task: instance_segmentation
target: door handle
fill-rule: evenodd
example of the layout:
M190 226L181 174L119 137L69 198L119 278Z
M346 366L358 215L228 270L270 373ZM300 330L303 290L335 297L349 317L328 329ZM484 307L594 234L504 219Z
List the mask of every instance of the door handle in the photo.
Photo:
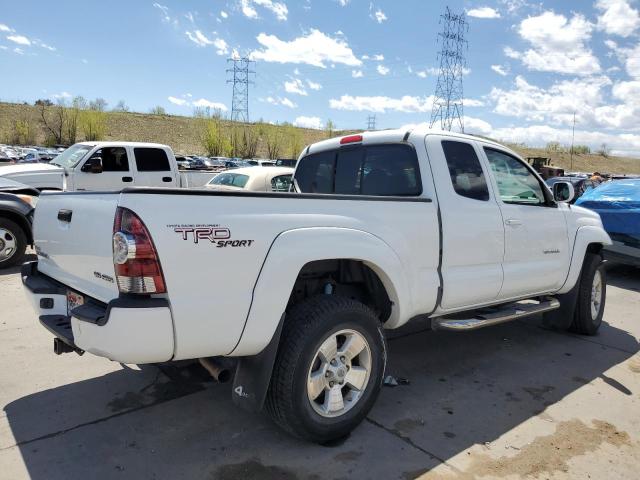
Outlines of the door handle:
M133 180L133 178L128 176L124 176L123 178L122 176L122 181L125 182L132 182Z
M162 177L162 181L165 182L171 182L172 180L172 178L170 177Z
M522 225L522 221L519 219L507 219L506 221L505 219L505 224L511 226L517 226Z
M57 219L62 222L69 223L71 222L72 216L72 210L63 209L59 210L59 211L57 215Z

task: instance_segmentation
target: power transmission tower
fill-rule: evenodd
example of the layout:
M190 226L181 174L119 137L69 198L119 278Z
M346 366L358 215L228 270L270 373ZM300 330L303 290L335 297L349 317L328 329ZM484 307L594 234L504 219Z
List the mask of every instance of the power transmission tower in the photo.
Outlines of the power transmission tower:
M445 12L441 17L440 21L443 25L443 31L438 34L442 45L438 55L440 62L438 77L430 121L430 128L439 121L441 129L450 131L454 123L458 125L461 132L464 132L463 97L463 76L466 65L465 50L469 47L465 35L468 30L468 24L465 13L455 14L447 7Z
M374 131L376 128L376 116L375 114L373 115L369 115L367 119L367 130L370 131Z
M227 83L233 83L232 111L231 120L241 122L249 122L249 85L256 83L250 80L250 75L256 72L250 69L250 63L256 63L243 56L242 58L228 58L227 63L233 63L232 67L226 70L227 74L232 73L232 78L227 80Z

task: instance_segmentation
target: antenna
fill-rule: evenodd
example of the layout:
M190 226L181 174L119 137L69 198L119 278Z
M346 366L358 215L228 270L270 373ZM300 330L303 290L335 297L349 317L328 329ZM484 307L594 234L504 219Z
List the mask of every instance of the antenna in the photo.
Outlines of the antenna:
M447 7L445 13L441 15L440 22L443 26L443 30L438 35L443 44L438 55L440 62L438 77L430 121L430 129L436 122L440 122L441 129L450 131L454 123L458 125L461 132L464 132L463 97L463 85L462 81L465 67L466 67L465 48L468 49L468 43L464 36L468 31L468 24L465 13L455 14Z
M250 64L255 62L246 57L233 57L227 59L227 63L233 63L232 68L228 68L225 72L233 74L232 79L228 79L226 83L233 83L232 111L231 120L233 121L249 123L249 84L256 84L249 79L250 74L255 74L255 70L250 70Z
M375 114L373 115L369 115L367 118L367 129L368 131L372 131L376 130L376 116Z

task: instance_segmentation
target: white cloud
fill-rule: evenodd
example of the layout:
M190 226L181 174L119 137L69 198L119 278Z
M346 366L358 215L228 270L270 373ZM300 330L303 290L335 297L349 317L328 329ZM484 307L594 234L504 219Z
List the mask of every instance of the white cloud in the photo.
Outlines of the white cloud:
M199 30L192 31L186 31L185 33L188 38L197 45L201 47L204 47L212 45L216 48L216 53L219 55L225 55L229 53L229 49L227 44L225 40L220 38L211 39Z
M249 18L255 19L259 17L255 5L262 7L272 12L279 21L286 21L288 16L288 9L286 4L271 0L240 0L241 10L244 15Z
M307 80L307 84L310 89L317 91L321 89L322 89L322 85L319 83L314 82L308 79Z
M184 106L188 103L187 100L171 96L170 96L167 98L170 103L180 106Z
M380 24L386 20L387 20L387 16L380 8L373 13L373 18Z
M10 35L5 38L17 44L26 46L30 46L32 42L25 36L21 35Z
M5 46L3 46L5 45L0 45L0 50L6 50L9 48Z
M336 0L339 5L343 7L347 5L348 4L350 0Z
M509 74L508 68L505 67L500 65L491 65L491 69L495 72L502 76L505 76Z
M284 82L285 91L288 93L292 93L304 96L308 96L308 94L301 79L293 78L292 80Z
M51 51L55 51L58 50L54 47L46 44L38 40L37 39L34 43L38 46L48 50Z
M228 17L228 13L223 10L221 10L220 13L220 17L224 18L225 19L229 18Z
M426 78L428 75L427 71L418 71L417 74L420 78Z
M598 60L585 44L590 40L593 26L582 14L576 14L569 20L563 15L557 14L552 11L547 11L535 17L529 17L522 21L518 29L520 36L531 44L531 48L523 52L519 52L509 47L505 48L504 52L508 57L518 59L531 70L580 75L585 76L600 72L600 65Z
M500 13L495 9L490 7L478 7L480 8L471 9L466 12L468 16L477 18L488 19L495 19L501 17Z
M214 45L216 49L216 53L219 55L224 55L228 54L229 51L228 46L225 40L220 38L218 38L214 40L213 45Z
M389 68L384 66L385 65L378 65L376 69L377 70L379 74L384 76L388 74L390 71L390 69Z
M312 129L322 129L322 121L319 117L315 117L299 116L294 120L293 124L298 127Z
M278 105L287 107L292 109L297 108L297 104L296 104L289 99L285 97L286 98L277 97L275 98L270 96L263 100L261 100L274 105Z
M13 52L20 55L24 55L24 50L18 47L15 47L13 50Z
M344 64L350 66L358 66L363 63L354 56L353 52L349 46L343 39L333 38L316 29L312 29L306 35L287 41L280 40L277 36L260 33L257 38L258 42L265 48L261 50L254 50L250 55L252 59L261 60L268 62L304 64L312 65L317 67L326 68L325 62L336 64Z
M607 33L627 37L633 33L640 25L640 16L638 10L632 8L627 0L598 0L594 6L602 12L598 19L597 25L599 29L603 30Z
M382 54L376 54L372 56L371 59L375 61L384 61L384 55Z
M464 116L463 123L464 121L465 132L485 135L489 135L492 131L491 125L487 122L483 120L468 116Z
M0 32L13 32L14 30L8 26L4 24L0 24Z
M153 7L157 8L158 9L162 12L162 18L165 23L171 22L171 18L169 14L169 8L166 6L162 5L158 3L153 3Z
M343 95L338 99L330 99L330 108L339 110L356 111L371 111L380 113L384 113L388 110L409 113L421 113L430 112L433 101L433 97L419 97L406 95L400 98L394 98L383 96L359 96Z
M200 108L209 108L215 110L219 110L223 112L227 111L229 109L223 103L215 102L202 98L201 98L191 103L192 106Z
M464 106L467 107L482 107L486 105L483 101L475 99L464 99Z
M52 95L52 98L56 99L65 100L72 98L72 96L69 92L65 91L61 92L62 93Z
M352 70L352 77L355 78L362 78L364 75L362 70Z

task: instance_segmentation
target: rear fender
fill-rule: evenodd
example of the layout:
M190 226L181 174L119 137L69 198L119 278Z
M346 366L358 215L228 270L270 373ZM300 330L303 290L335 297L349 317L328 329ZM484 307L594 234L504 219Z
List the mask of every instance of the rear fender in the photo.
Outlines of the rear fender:
M328 227L317 227L292 230L281 233L275 240L268 253L254 288L252 302L243 333L238 344L230 355L235 356L255 355L263 350L272 338L278 326L279 321L287 306L294 285L300 271L308 262L331 259L352 259L361 261L371 268L380 278L392 303L391 314L386 324L396 326L411 307L410 289L401 261L393 249L378 237L366 232L352 229Z
M568 293L576 284L579 278L585 255L590 244L612 245L612 242L605 230L598 226L584 226L577 229L572 255L569 272L564 284L557 293L562 294Z

